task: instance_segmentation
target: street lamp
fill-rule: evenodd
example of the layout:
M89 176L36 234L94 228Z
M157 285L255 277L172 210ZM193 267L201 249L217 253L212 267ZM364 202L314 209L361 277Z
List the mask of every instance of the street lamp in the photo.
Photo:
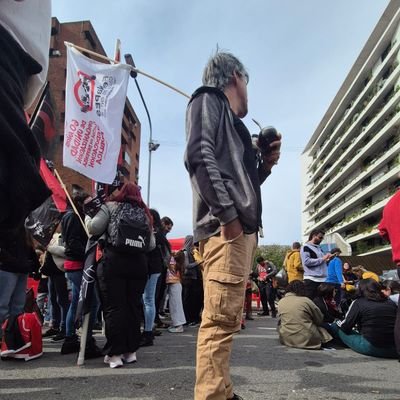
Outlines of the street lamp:
M151 171L151 164L152 152L157 150L160 145L159 143L156 143L152 141L152 137L151 130L150 131L150 137L148 146L149 152L148 171L147 193L147 206L150 207L150 189Z
M134 78L135 83L142 101L147 115L149 124L150 132L148 147L149 151L148 173L147 192L147 206L150 207L150 192L151 170L151 162L152 152L157 150L160 145L161 144L153 142L152 137L152 125L150 115L146 104L144 99L140 88L136 78L138 72L131 70L130 74L132 78ZM136 68L133 58L131 54L125 54L124 57L127 64L132 66L132 67Z

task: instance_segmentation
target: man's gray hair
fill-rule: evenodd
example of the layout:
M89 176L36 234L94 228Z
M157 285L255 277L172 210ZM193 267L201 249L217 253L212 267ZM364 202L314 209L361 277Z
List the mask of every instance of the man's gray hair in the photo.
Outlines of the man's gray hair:
M202 79L203 85L215 87L223 91L230 83L236 71L240 76L245 78L248 83L249 76L243 64L231 53L217 51L209 60L204 70Z

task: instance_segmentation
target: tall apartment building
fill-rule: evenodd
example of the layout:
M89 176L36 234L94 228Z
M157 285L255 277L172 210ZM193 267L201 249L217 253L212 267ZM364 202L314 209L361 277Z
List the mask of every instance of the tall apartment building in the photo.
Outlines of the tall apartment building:
M390 252L390 246L382 242L376 229L382 214L382 209L399 184L400 158L400 6L399 0L391 0L338 92L304 150L301 158L302 166L302 233L305 240L312 228L325 228L329 242L342 242L353 255L386 254Z
M57 18L53 17L52 22L51 40L49 53L50 59L48 77L53 102L55 107L55 111L57 118L57 125L60 143L57 147L54 159L55 165L64 181L68 186L74 183L79 185L91 193L91 181L87 178L77 172L62 166L63 141L64 135L65 101L66 67L66 49L63 41L71 42L76 45L101 54L106 55L101 43L90 21L80 21L76 22L60 23ZM123 119L121 129L122 161L121 171L125 178L130 181L137 182L139 166L140 137L141 127L139 120L135 113L131 104L127 98L126 100ZM95 59L95 57L85 53L86 56Z

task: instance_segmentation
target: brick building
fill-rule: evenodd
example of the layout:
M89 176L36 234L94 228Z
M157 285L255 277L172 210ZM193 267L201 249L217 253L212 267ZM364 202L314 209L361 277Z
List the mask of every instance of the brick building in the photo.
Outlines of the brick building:
M48 76L48 80L50 83L50 89L55 110L59 140L55 153L54 160L55 165L68 189L71 190L71 184L78 184L90 193L92 191L90 179L62 165L63 142L64 136L65 102L66 68L66 49L64 42L66 41L103 55L106 55L101 43L90 21L81 21L64 23L60 23L57 18L53 17L52 22L51 40L49 54L50 58ZM130 102L126 99L121 131L122 159L123 159L121 171L125 178L130 181L137 182L139 166L140 136L141 126ZM95 57L88 54L84 54L89 57L95 59Z

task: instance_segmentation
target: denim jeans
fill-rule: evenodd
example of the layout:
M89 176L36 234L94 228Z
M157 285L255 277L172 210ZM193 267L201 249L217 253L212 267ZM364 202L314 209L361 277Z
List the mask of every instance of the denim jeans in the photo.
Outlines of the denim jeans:
M26 298L27 274L25 273L14 273L0 270L0 324L2 324L8 317L17 315L23 312Z
M69 307L69 303L67 285L66 279L64 275L60 275L52 275L49 279L48 285L49 289L49 295L51 307L51 315L52 327L61 331L65 334L66 328L66 320Z
M78 303L79 299L80 288L83 274L83 270L78 270L76 271L72 271L66 272L66 278L70 281L72 290L71 302L68 311L66 319L66 336L71 336L75 334L75 320L77 308Z
M398 358L398 356L395 347L381 348L374 346L359 333L354 331L348 334L345 333L334 323L330 325L330 329L334 337L338 338L347 346L356 352L366 355L375 357L390 358Z
M156 311L155 304L155 296L158 279L161 273L150 274L144 290L143 296L144 310L145 325L144 330L147 332L151 332L154 324Z
M77 271L70 271L65 274L68 280L70 281L72 290L71 302L68 311L66 319L66 336L71 336L75 334L75 322L77 307L79 301L79 297L82 278L83 274L83 270L79 270ZM99 306L99 301L97 292L96 287L93 293L92 305L90 313L90 317L88 329L88 337L91 337L94 324L97 317L97 313Z

